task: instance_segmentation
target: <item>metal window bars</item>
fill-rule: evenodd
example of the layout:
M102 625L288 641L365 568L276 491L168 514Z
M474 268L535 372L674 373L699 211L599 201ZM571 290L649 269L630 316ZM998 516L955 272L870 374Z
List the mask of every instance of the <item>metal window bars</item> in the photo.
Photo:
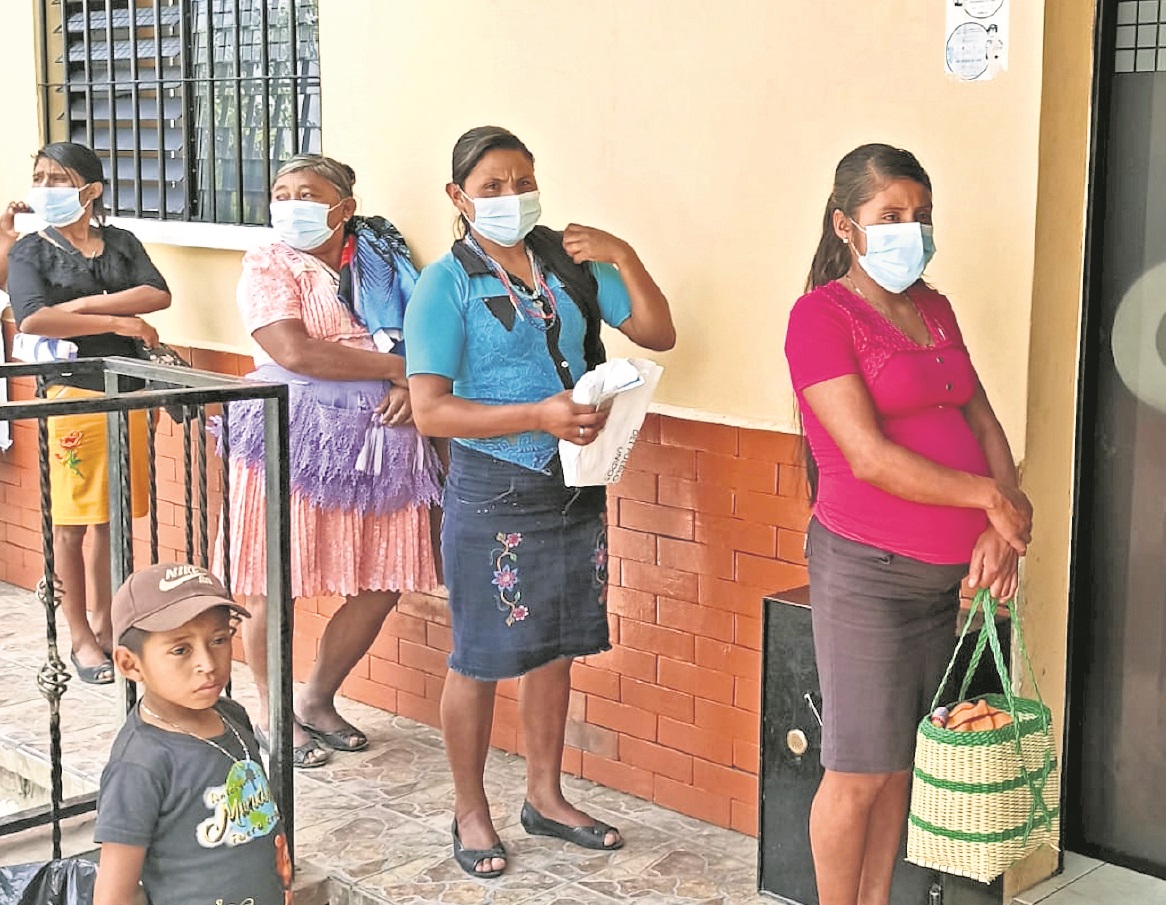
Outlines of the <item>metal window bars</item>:
M272 167L295 153L320 151L320 89L317 0L37 0L40 31L39 87L45 140L73 140L92 147L104 161L110 188L106 200L115 215L218 223L265 224Z
M268 668L271 709L270 781L285 829L290 853L294 840L291 668L293 617L290 572L290 530L288 450L288 398L286 386L254 382L201 371L122 358L108 358L32 364L0 364L0 379L35 377L39 398L0 402L0 421L36 420L38 428L38 463L44 574L36 590L46 618L46 660L36 679L48 705L50 775L50 804L0 818L0 837L35 827L52 825L53 858L61 856L61 820L95 809L94 794L64 800L61 703L71 677L58 648L57 613L60 590L54 554L48 418L59 416L105 413L107 423L111 569L112 587L117 588L134 569L134 540L132 531L130 413L145 411L148 500L148 544L150 564L159 562L159 502L181 510L186 562L207 565L209 557L208 485L216 465L223 493L220 521L226 584L230 591L230 435L226 416L232 403L261 400L263 412L266 526ZM161 408L179 416L182 426L183 500L159 498L156 418ZM50 399L44 393L47 383L64 375L104 375L106 395ZM223 411L220 435L221 460L208 460L206 448L207 407ZM134 703L134 687L119 680L126 709ZM146 389L122 392L122 381L146 382Z

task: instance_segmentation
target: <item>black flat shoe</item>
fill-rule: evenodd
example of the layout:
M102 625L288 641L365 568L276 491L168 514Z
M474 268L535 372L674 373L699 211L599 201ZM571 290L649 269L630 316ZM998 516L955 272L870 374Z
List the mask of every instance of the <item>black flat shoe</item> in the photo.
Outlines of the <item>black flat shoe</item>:
M86 667L80 664L75 652L70 652L70 658L80 680L86 684L97 685L108 685L114 683L114 665L111 659L107 659L102 663L92 667Z
M496 878L504 872L505 868L486 871L477 871L477 866L483 861L496 858L507 859L506 851L500 839L491 849L467 849L463 847L460 837L456 817L451 826L454 859L464 872L475 878L486 879Z
M342 752L355 752L360 751L368 747L369 741L365 734L350 723L342 720L344 724L340 729L332 730L324 730L311 725L297 716L297 719L304 730L316 740L331 749Z
M528 834L555 837L588 849L610 851L622 848L624 844L622 836L613 844L605 844L605 839L608 833L619 833L618 829L599 821L587 826L570 826L543 816L527 801L523 805L520 817L523 828Z
M302 745L293 747L293 767L297 769L312 769L326 765L331 757L331 752L319 744L312 736L308 741ZM254 734L257 744L262 752L270 754L270 747L268 739L260 727L254 726Z

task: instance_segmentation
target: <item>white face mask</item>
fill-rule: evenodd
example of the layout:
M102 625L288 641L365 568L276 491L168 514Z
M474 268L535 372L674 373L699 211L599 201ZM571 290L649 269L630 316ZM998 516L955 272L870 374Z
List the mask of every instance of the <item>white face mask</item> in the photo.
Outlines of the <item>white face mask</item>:
M273 227L285 243L296 250L311 251L326 243L342 224L329 228L327 221L330 213L339 203L330 207L324 203L289 199L270 202L269 208Z
M875 282L890 293L901 293L919 280L936 250L934 242L932 225L913 222L874 224L864 228L853 220L855 226L867 236L867 253L857 257L858 263Z
M79 195L81 189L68 186L34 186L29 189L26 196L26 201L36 214L52 227L62 227L77 222L85 214L85 206L81 203Z
M542 216L538 190L516 195L505 195L472 199L463 191L463 195L474 205L474 217L470 224L473 230L488 240L502 246L511 247L524 240Z

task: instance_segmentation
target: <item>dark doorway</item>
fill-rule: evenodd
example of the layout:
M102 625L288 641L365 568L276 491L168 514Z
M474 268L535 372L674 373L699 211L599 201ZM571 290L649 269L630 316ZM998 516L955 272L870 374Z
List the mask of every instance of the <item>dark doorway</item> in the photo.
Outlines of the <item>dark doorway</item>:
M1071 621L1070 696L1064 819L1067 846L1075 850L1166 878L1166 1L1102 0L1099 18L1095 133L1089 226L1086 317L1079 448L1080 460Z

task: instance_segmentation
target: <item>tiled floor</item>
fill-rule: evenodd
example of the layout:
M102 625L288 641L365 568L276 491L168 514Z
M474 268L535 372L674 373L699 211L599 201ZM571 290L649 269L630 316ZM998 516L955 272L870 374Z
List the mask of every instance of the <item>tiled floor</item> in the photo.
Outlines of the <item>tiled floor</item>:
M433 729L356 703L344 702L344 713L368 733L373 744L363 753L336 756L326 768L297 774L296 803L297 852L308 873L332 876L331 905L429 902L494 905L602 905L614 902L750 905L777 901L755 893L756 840L691 819L630 796L576 778L564 778L568 795L593 815L620 827L628 842L623 850L612 853L586 852L553 840L526 836L517 821L524 775L522 759L493 751L487 768L488 790L501 835L511 855L511 869L498 881L476 881L463 874L450 857L451 785L439 734ZM0 767L33 776L46 786L47 710L34 681L44 657L44 618L40 607L27 592L0 584ZM73 680L62 704L65 793L71 795L94 788L115 730L116 704L112 688L94 688ZM1016 898L1015 905L1166 905L1166 883L1078 856L1066 855L1065 873ZM255 697L245 667L236 669L236 696L248 707ZM0 863L12 863L0 840ZM92 832L83 820L78 834Z
M497 881L477 881L465 875L450 858L451 786L440 735L435 729L356 703L344 702L343 712L370 735L371 745L364 753L337 755L327 767L296 773L296 849L301 862L333 877L331 905L420 902L563 905L594 905L629 900L644 903L706 903L710 905L755 905L768 901L755 893L756 840L697 821L587 781L565 776L566 793L590 813L622 829L628 844L616 853L587 852L552 839L528 837L517 822L524 780L523 760L492 750L487 769L488 789L499 831L511 854L511 868ZM47 709L34 680L44 656L44 620L40 606L27 592L0 584L0 767L25 772L30 764L40 769L39 782L47 782L47 770L41 766L47 746ZM114 690L89 686L72 680L62 703L66 795L94 788L115 730L116 706ZM236 668L235 694L251 710L255 695L245 668ZM8 863L4 842L0 840L0 863Z
M1065 853L1063 873L1014 898L1014 905L1112 905L1166 905L1166 882L1093 859L1071 853Z

